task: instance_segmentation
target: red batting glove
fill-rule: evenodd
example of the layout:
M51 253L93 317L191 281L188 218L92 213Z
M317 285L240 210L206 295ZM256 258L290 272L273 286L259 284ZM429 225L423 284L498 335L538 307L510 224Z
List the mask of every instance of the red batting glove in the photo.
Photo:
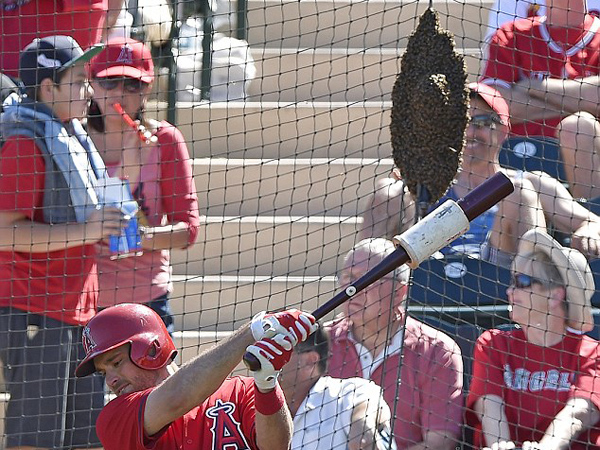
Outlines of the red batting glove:
M316 320L312 315L295 309L269 314L264 312L258 313L252 320L251 327L253 336L257 341L266 337L272 337L278 333L288 336L293 346L306 340L308 336L317 329Z
M254 344L247 347L247 351L256 357L260 364L260 370L251 372L255 380L255 384L260 390L267 391L275 388L279 374L284 365L290 360L293 350L293 346L289 336L279 333L271 338L264 338Z

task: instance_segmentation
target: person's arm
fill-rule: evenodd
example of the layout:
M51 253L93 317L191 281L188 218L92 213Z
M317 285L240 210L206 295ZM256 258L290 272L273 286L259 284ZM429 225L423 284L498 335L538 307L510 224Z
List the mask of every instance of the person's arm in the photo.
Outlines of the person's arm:
M293 421L291 414L287 406L284 401L282 406L278 411L273 414L266 415L262 414L257 410L255 419L256 425L256 436L257 444L260 450L288 450L292 438L293 430Z
M463 407L464 402L463 391L463 361L460 348L452 339L444 335L433 348L429 355L422 355L430 359L428 366L417 382L419 386L421 402L420 409L420 422L422 430L423 440L408 449L415 450L429 448L434 448L442 450L454 450L460 432L464 414Z
M182 416L196 406L202 404L211 394L215 392L240 361L247 346L251 345L254 341L249 324L239 329L230 336L213 347L188 362L150 393L146 402L144 414L144 430L149 437L158 432L165 426Z
M548 220L560 231L572 234L571 245L586 255L592 257L598 257L600 250L600 218L577 202L563 184L556 179L545 173L537 172L524 172L524 176L531 182L539 197L544 213Z
M490 448L494 444L503 441L510 442L511 440L507 417L506 418L504 402L502 398L496 395L490 394L481 397L474 403L474 410L478 417L482 425L482 430L485 442Z
M314 316L295 310L289 310L274 314L257 315L250 324L245 325L213 347L189 361L152 391L149 395L144 408L144 430L148 436L154 435L164 427L202 403L217 390L241 360L245 352L260 345L265 345L262 340L250 347L258 339L263 339L264 335L276 333L274 337L283 337L292 344L289 349L290 355L293 345L306 339L316 326ZM256 381L262 374L260 372L253 372ZM282 407L286 404L282 399Z
M167 218L168 224L163 226L147 227L143 229L142 245L144 249L152 250L167 249L181 249L189 247L196 241L200 227L199 207L194 183L192 162L184 139L180 131L171 125L172 128L163 131L159 136L160 152L161 156L160 171L161 202Z
M411 196L402 181L391 177L387 177L376 182L375 192L367 197L364 205L362 217L363 219L362 228L359 233L359 239L364 239L374 237L385 237L390 239L406 230L414 221L415 214L416 210Z
M86 223L72 223L50 224L33 221L23 214L18 212L12 212L0 211L0 251L12 251L28 253L45 253L85 245L92 244L109 236L120 234L123 224L121 211L114 207L107 207L93 212Z
M559 79L555 78L533 79L526 79L518 84L522 89L527 91L530 98L545 102L553 107L553 109L561 111L565 114L570 114L581 111L586 111L596 116L600 114L600 76L595 75L577 79Z
M117 208L109 207L92 212L86 223L50 224L33 221L36 210L42 206L45 186L45 165L44 158L32 139L24 136L15 136L7 139L0 154L0 250L33 253L49 252L94 243L111 234L120 234L122 214Z
M379 450L384 443L378 438L378 433L384 429L390 430L391 413L389 407L381 395L381 390L379 392L380 401L377 401L377 395L364 400L355 405L352 411L350 429L348 437L348 450L352 450L375 449Z
M568 449L572 441L581 433L591 427L600 420L600 412L592 402L588 399L575 397L568 400L565 406L555 417L546 431L543 438L539 442L539 448L551 450L561 450Z

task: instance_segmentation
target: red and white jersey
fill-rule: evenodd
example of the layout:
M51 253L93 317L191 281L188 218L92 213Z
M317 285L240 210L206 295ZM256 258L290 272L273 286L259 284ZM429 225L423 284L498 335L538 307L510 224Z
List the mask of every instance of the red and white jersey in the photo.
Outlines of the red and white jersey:
M511 437L518 447L525 441L539 441L553 419L571 397L587 398L600 410L600 374L599 370L600 343L588 336L568 333L560 343L552 347L541 347L527 341L523 330L519 328L510 331L488 330L480 336L474 349L473 372L467 404L467 424L475 429L475 443L479 448L484 446L480 423L472 409L476 401L484 395L497 395L503 399ZM576 440L596 446L600 445L600 430L597 425L589 432L584 433ZM568 448L576 450L592 447L575 442Z
M545 0L495 0L494 4L490 10L488 21L488 29L486 33L486 42L492 37L496 30L505 24L516 20L529 17L542 16L546 16L546 4ZM587 0L587 9L588 13L596 17L600 17L600 0Z
M3 0L0 4L0 32L2 37L0 41L0 71L12 76L18 77L19 52L35 38L56 35L68 35L74 38L83 50L100 41L108 9L108 0Z
M148 396L154 388L121 396L111 401L101 412L96 425L98 436L105 450L140 450L144 449L167 450L258 450L256 440L254 394L254 379L247 377L234 377L224 381L220 388L203 403L169 425L152 437L146 436L143 429L145 404Z
M600 19L588 14L585 20L584 27L578 35L571 32L567 37L565 30L546 26L546 16L518 20L504 25L492 37L488 50L482 77L484 83L507 87L511 84L527 78L548 78L573 79L600 74ZM544 136L555 137L555 129L562 117L558 116L542 123L533 121L523 124L514 124L511 131L515 135Z

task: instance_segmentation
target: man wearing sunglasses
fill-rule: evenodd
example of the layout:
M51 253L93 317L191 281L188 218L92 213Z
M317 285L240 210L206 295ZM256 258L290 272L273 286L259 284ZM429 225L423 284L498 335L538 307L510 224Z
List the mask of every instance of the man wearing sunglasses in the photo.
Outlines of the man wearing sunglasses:
M488 330L479 337L474 350L473 375L467 402L467 423L475 429L475 448L506 450L520 446L525 450L546 450L599 448L600 442L600 407L599 372L600 343L584 334L595 326L591 314L591 299L595 288L593 276L585 257L576 250L563 247L542 230L530 230L522 238L512 268L512 282L507 291L511 317L518 327L508 330Z
M447 196L454 199L463 197L490 177L501 171L511 178L515 186L515 192L472 222L469 231L450 245L443 253L461 252L468 253L499 264L508 267L517 248L519 237L534 226L543 227L549 222L559 231L571 234L573 246L592 258L600 255L600 218L576 202L566 188L556 179L542 172L520 172L500 167L499 155L502 144L508 135L510 127L508 105L499 92L492 87L481 83L472 83L468 85L470 92L470 122L467 129L462 168ZM385 236L389 238L403 231L414 222L415 210L413 201L401 180L389 178L379 182L365 209L361 238L372 236Z

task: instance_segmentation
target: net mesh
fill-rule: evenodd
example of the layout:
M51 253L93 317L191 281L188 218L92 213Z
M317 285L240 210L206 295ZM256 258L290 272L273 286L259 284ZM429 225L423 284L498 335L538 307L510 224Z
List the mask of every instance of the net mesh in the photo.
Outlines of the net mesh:
M166 319L179 352L177 363L185 363L228 336L259 312L295 308L313 312L344 287L337 276L348 268L345 255L365 238L392 238L415 224L414 202L394 166L390 134L391 95L405 47L429 2L376 0L253 0L204 4L190 1L132 0L120 10L111 2L54 2L2 1L1 70L18 79L18 52L38 36L73 35L84 48L108 36L128 35L145 41L153 57L155 79L149 90L117 80L112 89L92 79L93 96L106 130L87 128L112 177L128 179L131 199L137 202L143 256L111 259L111 250L99 240L116 221L105 214L103 231L88 220L75 223L75 198L50 195L65 189L64 173L81 173L46 155L43 149L67 144L20 132L10 136L10 96L3 115L0 178L0 356L4 369L0 410L7 419L0 421L5 447L75 448L100 447L92 431L99 410L98 395L75 405L91 391L110 401L101 376L75 387L73 369L82 356L81 327L94 312L73 310L100 289L102 306L125 301L151 303ZM375 436L370 448L407 448L422 441L431 448L481 448L478 415L486 395L502 396L508 419L495 431L486 430L489 440L540 441L575 389L590 402L586 414L600 408L594 389L596 344L570 332L561 340L569 310L552 301L523 303L510 321L508 297L519 299L527 289L548 292L567 281L545 278L537 260L516 269L533 278L532 286L511 285L511 262L522 234L533 227L545 228L560 244L580 249L588 259L594 277L599 271L600 234L597 135L599 32L595 6L579 0L554 0L554 12L546 17L546 6L522 0L436 0L431 4L465 60L469 82L484 81L506 104L472 93L463 166L449 195L459 200L496 171L505 169L516 185L515 193L473 222L468 234L412 270L407 294L404 282L389 275L352 301L365 303L356 311L346 304L322 319L323 323L349 315L355 321L348 338L341 322L330 327L330 375L343 377L363 376L381 386L389 408L387 422L377 386L359 384L328 385L317 421L302 407L296 412L294 448L355 448L352 410L369 399L361 437ZM68 118L77 115L60 84L74 86L74 77L36 95ZM282 377L288 399L309 362L301 356L315 349L303 347ZM143 142L112 108L115 92L132 119L158 138L158 142ZM573 437L595 448L600 442L595 430ZM44 210L63 207L65 216L48 219ZM543 330L528 342L523 330L529 326ZM108 3L112 29L102 29ZM512 115L511 131L502 122L502 113ZM476 349L475 340L491 327L501 331L485 334ZM232 373L249 375L241 362ZM570 31L552 25L570 20ZM600 299L593 295L594 321ZM99 282L93 273L98 259ZM599 337L596 325L589 335Z

